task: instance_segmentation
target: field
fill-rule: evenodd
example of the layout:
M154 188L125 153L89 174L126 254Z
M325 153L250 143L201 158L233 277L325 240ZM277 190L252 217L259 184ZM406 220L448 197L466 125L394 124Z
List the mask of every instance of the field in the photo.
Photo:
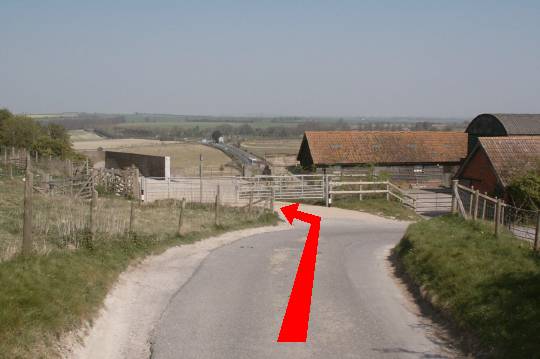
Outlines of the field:
M127 148L121 148L116 150L123 152L130 152L150 155L167 156L171 156L171 175L198 175L200 154L203 158L203 167L206 173L210 172L214 175L222 173L224 175L235 175L240 173L236 168L231 168L232 160L222 152L214 148L200 144L194 143L177 143L173 144L168 144L145 146L134 146Z
M232 160L222 152L218 150L208 146L193 142L157 141L159 140L137 139L102 139L100 140L74 141L74 148L90 157L98 167L103 165L104 155L103 151L97 151L98 148L122 152L128 152L151 155L163 156L167 156L171 157L171 175L176 176L194 176L198 175L199 167L199 157L202 153L203 159L203 169L205 175L236 175L240 173L237 168L232 166Z
M296 157L300 147L301 139L272 139L259 138L255 139L250 139L242 142L241 147L245 150L266 159L269 162L273 175L285 175L289 173L287 169L288 167L295 166L297 163Z
M301 139L255 139L251 140L248 140L241 143L241 147L248 151L257 155L261 157L270 156L283 155L292 155L296 156L299 150L301 142Z
M91 131L83 130L72 130L68 132L72 141L72 142L91 141L98 141L103 139L102 137Z

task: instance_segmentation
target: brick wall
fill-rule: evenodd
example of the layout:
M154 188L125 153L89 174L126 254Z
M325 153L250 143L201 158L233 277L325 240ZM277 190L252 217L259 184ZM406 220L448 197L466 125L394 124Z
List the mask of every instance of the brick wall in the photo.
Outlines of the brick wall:
M489 160L483 149L479 149L473 156L462 172L459 179L461 183L468 186L472 186L476 189L483 193L486 192L491 195L499 195L500 190L496 176Z

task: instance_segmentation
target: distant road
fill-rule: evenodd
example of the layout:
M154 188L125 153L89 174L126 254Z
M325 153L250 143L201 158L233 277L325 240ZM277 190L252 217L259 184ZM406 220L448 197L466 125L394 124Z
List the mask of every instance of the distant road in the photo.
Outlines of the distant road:
M295 222L294 230L253 235L213 251L171 300L155 329L152 341L152 359L176 358L366 358L455 358L459 356L447 348L439 334L439 329L429 320L421 316L417 307L392 276L387 257L389 249L399 241L406 229L407 223L384 219L363 213L302 205L302 210L315 212L323 217L313 293L310 324L307 343L275 343L306 236L307 226Z
M209 143L207 144L218 149L222 151L229 156L244 165L253 165L256 161L263 162L260 158L252 154L237 147L228 144L222 143Z

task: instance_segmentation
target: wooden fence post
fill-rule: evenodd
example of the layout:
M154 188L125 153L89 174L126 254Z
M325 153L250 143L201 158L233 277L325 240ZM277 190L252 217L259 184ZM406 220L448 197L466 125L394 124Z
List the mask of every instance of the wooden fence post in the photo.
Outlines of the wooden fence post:
M452 180L452 198L451 211L452 213L456 213L457 211L457 200L458 189L457 184L458 186L458 180Z
M487 204L487 200L484 196L484 200L482 208L482 220L486 219L485 218ZM485 194L487 197L487 192Z
M254 192L254 188L252 185L249 198L248 209L249 216L251 216L252 210L253 200Z
M390 201L390 193L388 181L386 181L386 200L389 201Z
M538 212L537 213L537 218L535 232L535 236L534 243L533 247L535 251L539 251L540 249L540 211Z
M475 220L476 220L478 216L479 198L479 191L477 188L474 193L474 207L472 219Z
M472 189L473 193L469 192L469 207L468 209L470 219L473 215L473 208L474 190L474 186L471 186L471 191Z
M32 202L33 180L33 175L31 171L31 163L29 158L31 154L27 154L26 171L25 183L24 202L23 236L22 251L23 255L30 255L33 249L32 236Z
M323 177L323 194L325 202L325 206L328 207L329 207L329 183L331 179L330 179L328 175L324 174Z
M95 211L97 203L97 192L94 187L93 189L92 187L92 194L90 204L90 219L89 224L90 236L90 240L93 241L95 237L96 228L96 215Z
M129 226L129 230L128 234L130 238L133 231L134 221L134 201L132 200L130 200L130 209Z
M185 202L186 201L183 197L180 203L180 209L179 214L178 227L177 232L179 236L182 236L183 218L184 214Z
M363 193L361 193L363 190L363 186L361 183L359 186L359 192L360 190L359 196L359 200L362 201L363 199Z
M202 154L200 154L199 169L199 195L200 203L203 203L203 178L202 180L203 174L203 158Z
M219 220L219 214L220 196L220 185L218 184L216 193L215 202L215 218L214 222L215 226L219 226L220 221Z
M501 211L501 200L497 198L497 202L495 210L495 216L494 220L495 228L495 235L498 236L499 234L500 228L499 223L500 225L500 219L499 219Z

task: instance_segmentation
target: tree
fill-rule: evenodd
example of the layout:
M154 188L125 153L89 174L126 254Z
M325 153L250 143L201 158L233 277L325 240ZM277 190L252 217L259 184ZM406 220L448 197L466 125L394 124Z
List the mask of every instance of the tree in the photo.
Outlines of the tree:
M223 136L222 135L221 131L217 130L216 130L212 132L211 136L214 142L217 143L219 142L219 138Z
M507 188L507 192L511 200L516 207L528 209L537 210L540 208L540 166L534 170L530 171L523 175L515 177Z
M0 145L11 147L24 148L38 153L42 155L52 155L62 157L79 157L73 149L68 132L63 126L51 123L45 126L26 116L15 115L11 114L8 110L0 109Z

